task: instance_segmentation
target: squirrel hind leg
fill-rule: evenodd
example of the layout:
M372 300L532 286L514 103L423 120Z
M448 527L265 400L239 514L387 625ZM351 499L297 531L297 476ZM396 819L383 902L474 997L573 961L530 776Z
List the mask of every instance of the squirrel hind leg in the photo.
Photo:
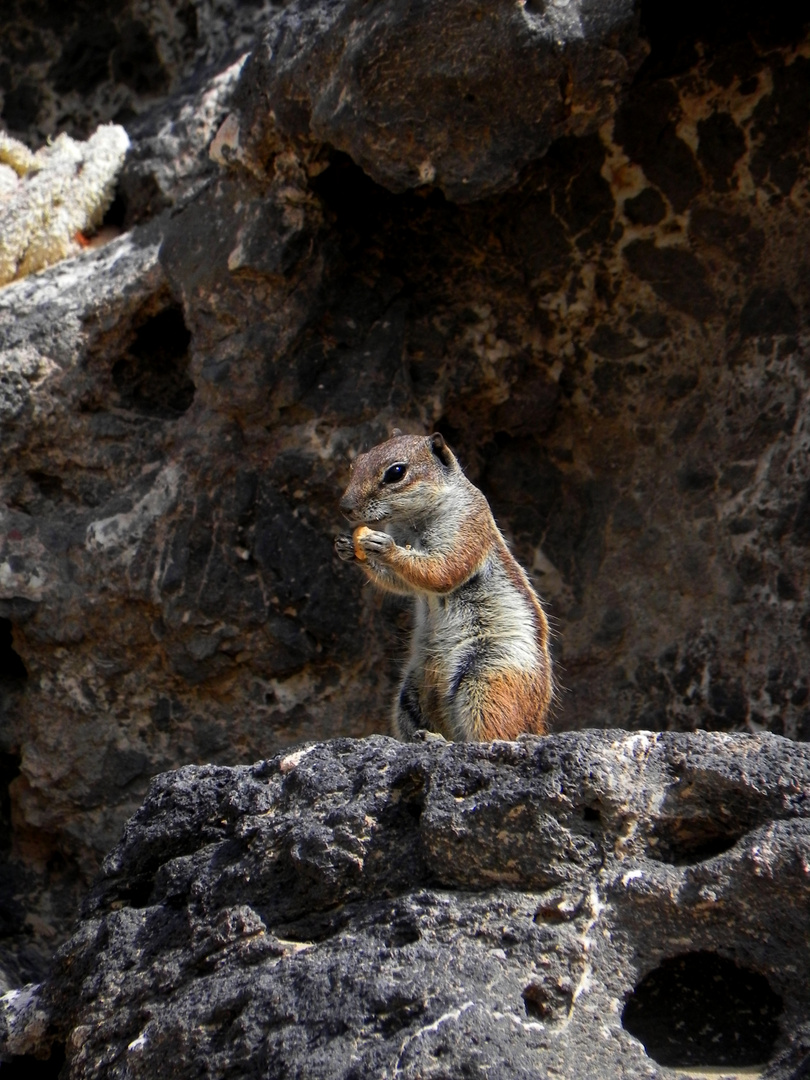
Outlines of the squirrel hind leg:
M405 677L401 686L395 702L393 718L393 730L395 737L405 741L411 741L418 730L427 727L420 705L417 689L409 672Z
M483 677L460 683L454 706L454 726L457 740L469 741L516 740L520 734L545 734L549 697L536 676L517 670L505 670L491 673Z

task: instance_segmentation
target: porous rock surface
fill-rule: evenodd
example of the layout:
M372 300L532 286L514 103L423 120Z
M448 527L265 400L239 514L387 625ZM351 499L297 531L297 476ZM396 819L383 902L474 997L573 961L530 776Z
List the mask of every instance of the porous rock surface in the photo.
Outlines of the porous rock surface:
M808 979L810 915L810 750L775 736L592 732L491 744L401 743L385 737L314 744L249 767L189 767L157 778L86 899L80 921L44 985L5 995L3 1049L18 1066L49 1056L63 1080L210 1077L404 1078L564 1076L568 1079L675 1077L671 1070L775 1064L766 1077L800 1076L810 1061L801 1028L810 1018ZM682 976L645 998L643 986L675 963ZM703 1011L688 1014L690 998L702 995ZM649 1057L632 1026L665 1062ZM663 1050L654 1032L664 1026ZM715 972L732 971L730 984Z
M804 740L810 735L808 410L810 42L800 9L779 4L702 10L659 5L508 5L509 78L539 77L521 25L556 74L561 56L539 38L575 13L589 35L565 37L561 55L583 58L559 79L533 151L503 119L495 158L481 157L484 192L554 138L545 156L528 162L511 189L461 204L444 194L471 166L464 147L493 147L466 96L493 82L486 48L471 49L450 103L422 74L422 130L457 135L455 166L448 145L441 188L414 174L410 128L389 128L373 181L380 111L402 101L389 30L413 5L366 5L386 26L370 40L354 4L232 7L232 42L218 5L177 6L98 6L99 34L83 68L81 6L45 5L57 23L31 38L34 6L15 0L0 47L15 53L0 65L6 123L33 146L56 117L79 136L115 118L132 140L113 210L120 238L0 291L0 922L4 986L40 977L75 913L78 897L156 772L190 762L250 763L296 740L384 732L408 627L407 607L376 594L331 556L351 456L391 431L441 429L481 488L551 611L560 688L555 725L771 731ZM331 125L328 134L302 113L271 123L269 48L285 55L284 73ZM431 6L429 57L468 43L448 3ZM365 99L352 80L366 80L376 41L387 41L378 95ZM326 10L336 27L333 58L301 13ZM43 88L42 111L7 113L25 100L26 70ZM341 79L355 111L328 112ZM309 48L318 59L307 82L295 63ZM419 56L419 25L411 24L407 55ZM590 22L597 7L618 16L609 26Z
M168 3L140 0L5 0L0 11L0 126L36 146L62 132L84 140L101 123L114 120L133 128L168 99L191 92L250 48L263 21L281 6L272 0L180 0Z

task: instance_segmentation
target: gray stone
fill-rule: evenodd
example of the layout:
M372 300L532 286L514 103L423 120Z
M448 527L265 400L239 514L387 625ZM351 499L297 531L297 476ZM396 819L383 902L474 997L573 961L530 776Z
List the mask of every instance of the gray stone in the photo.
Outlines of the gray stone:
M724 1074L774 1060L771 1077L800 1076L807 1065L810 816L810 752L775 736L592 732L485 745L447 744L435 737L409 746L384 737L306 745L251 768L191 767L159 777L102 868L76 929L42 985L5 995L0 1048L21 1063L51 1054L68 1080L257 1075L320 1078L562 1075L574 1080L605 1076L661 1078L722 1066Z
M0 425L12 420L16 420L25 409L30 399L30 385L40 373L40 358L35 350L23 346L14 350L9 350L4 359L3 369L0 373Z
M164 101L129 124L134 144L127 158L119 186L119 193L124 209L124 225L128 227L151 219L162 211L194 196L217 171L207 152L217 130L228 113L232 94L245 58L244 54L228 68L208 79L194 81L191 87L179 91L170 98L170 104Z

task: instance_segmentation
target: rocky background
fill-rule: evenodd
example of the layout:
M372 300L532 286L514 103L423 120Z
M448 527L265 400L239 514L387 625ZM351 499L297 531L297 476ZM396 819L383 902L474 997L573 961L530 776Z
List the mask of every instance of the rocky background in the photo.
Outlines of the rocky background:
M123 123L133 142L106 222L122 234L110 244L0 289L0 923L6 985L38 977L75 915L80 895L156 772L188 762L250 763L300 739L382 732L407 635L408 608L374 593L331 555L350 458L397 427L444 433L486 495L553 617L559 686L556 727L754 730L810 738L809 324L810 37L794 5L605 3L460 2L426 10L402 3L150 3L74 5L15 0L0 13L2 124L33 147L61 129L84 138L103 120Z

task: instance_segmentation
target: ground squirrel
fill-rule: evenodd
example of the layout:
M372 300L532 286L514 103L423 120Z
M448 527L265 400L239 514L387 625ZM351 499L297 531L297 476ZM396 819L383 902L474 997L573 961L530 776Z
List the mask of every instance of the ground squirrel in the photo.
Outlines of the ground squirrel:
M514 739L522 732L543 733L552 695L551 661L548 649L548 624L541 603L499 531L484 495L468 480L440 433L427 437L397 435L358 457L339 507L355 527L353 536L338 536L334 548L341 559L356 562L374 583L388 591L415 597L415 624L408 663L394 709L394 733L405 740L421 727L461 741Z

